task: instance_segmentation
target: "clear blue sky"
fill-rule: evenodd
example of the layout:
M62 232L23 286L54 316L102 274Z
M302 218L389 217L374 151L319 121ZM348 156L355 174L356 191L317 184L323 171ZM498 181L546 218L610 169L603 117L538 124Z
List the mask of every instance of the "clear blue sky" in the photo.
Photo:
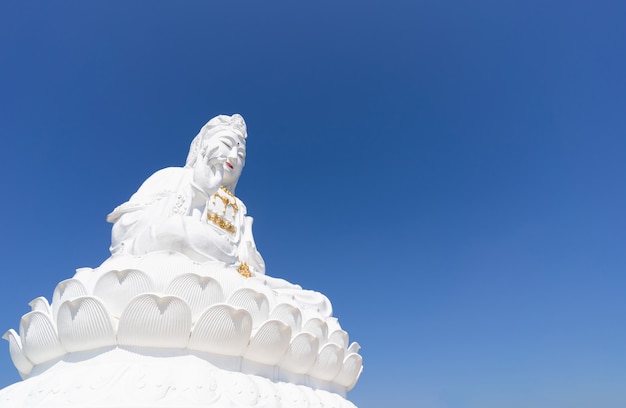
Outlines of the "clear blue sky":
M248 160L237 192L255 218L255 236L269 273L327 294L351 340L361 342L365 371L349 398L361 408L395 407L458 408L623 408L626 404L626 26L624 1L390 1L383 2L331 1L209 1L0 2L0 182L2 186L0 250L0 331L17 327L29 301L42 295L49 299L57 282L72 276L76 267L97 266L107 257L111 231L104 215L128 198L151 173L165 166L183 165L190 142L202 125L215 114L240 112L249 127ZM0 387L19 380L5 345L0 354Z

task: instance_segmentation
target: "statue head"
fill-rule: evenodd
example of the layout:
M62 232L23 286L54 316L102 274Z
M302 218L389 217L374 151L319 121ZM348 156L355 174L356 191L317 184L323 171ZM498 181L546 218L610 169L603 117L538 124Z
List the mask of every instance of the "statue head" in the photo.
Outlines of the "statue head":
M235 186L245 163L246 145L247 134L245 121L242 116L237 113L231 116L225 115L220 115L213 118L206 123L192 142L185 166L189 168L193 166L200 155L216 150L213 156L220 156L226 159L224 166L224 175L223 184L233 190Z
M193 167L196 160L202 149L210 139L225 133L232 133L245 148L245 141L247 137L246 125L242 115L235 114L231 116L225 115L219 115L211 119L203 126L198 134L193 140L191 144L189 153L186 162L185 167Z

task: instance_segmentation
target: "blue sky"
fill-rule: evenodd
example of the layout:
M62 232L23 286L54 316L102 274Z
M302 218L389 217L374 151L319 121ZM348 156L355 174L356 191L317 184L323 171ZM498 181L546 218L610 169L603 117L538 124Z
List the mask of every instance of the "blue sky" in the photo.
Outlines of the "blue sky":
M241 113L249 124L248 159L237 192L255 218L255 237L270 274L327 294L343 327L362 345L365 371L349 397L358 407L497 408L623 407L626 403L626 216L626 45L625 4L618 1L393 1L383 2L205 1L7 2L0 3L0 182L4 190L0 206L1 228L0 331L17 327L29 301L42 295L50 299L55 285L83 266L97 267L107 256L111 229L104 216L129 197L150 174L163 167L183 165L191 139L208 119L220 113ZM0 387L19 380L5 347L0 356Z

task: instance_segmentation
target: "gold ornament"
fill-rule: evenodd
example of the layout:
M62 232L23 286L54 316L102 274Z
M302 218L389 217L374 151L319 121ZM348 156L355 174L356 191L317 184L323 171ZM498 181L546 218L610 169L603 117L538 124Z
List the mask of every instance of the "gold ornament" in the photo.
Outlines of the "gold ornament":
M231 222L227 221L219 215L214 213L208 213L207 216L208 220L212 222L222 229L232 234L235 234L235 227Z
M246 262L241 262L239 267L238 269L238 273L243 276L243 277L248 278L252 277L249 267Z
M211 212L207 214L207 219L222 229L232 234L236 233L235 225L221 217L226 214L226 211L229 206L233 208L233 219L239 208L237 204L236 198L233 193L229 191L225 186L221 186L213 195L211 199L212 204L216 204L216 199L222 200L223 206L222 215L220 215ZM221 194L221 192L225 193L226 195Z
M223 204L223 209L222 214L225 214L228 206L231 206L233 209L233 215L237 213L238 209L236 199L233 193L229 191L226 187L220 186L219 190L214 193L212 197L212 203L215 204L217 198L221 200ZM220 191L224 192L227 196L220 194Z

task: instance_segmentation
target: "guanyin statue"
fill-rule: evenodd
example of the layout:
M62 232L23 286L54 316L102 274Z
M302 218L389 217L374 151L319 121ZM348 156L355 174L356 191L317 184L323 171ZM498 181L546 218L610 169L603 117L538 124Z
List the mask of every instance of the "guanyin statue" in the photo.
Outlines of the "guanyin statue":
M148 178L131 198L106 217L112 227L111 256L96 268L79 268L71 278L60 281L54 290L51 301L41 296L29 303L32 310L20 318L19 332L10 328L5 334L13 363L24 380L0 391L1 408L46 407L88 408L175 407L217 407L286 408L291 407L356 408L345 396L356 383L363 367L358 343L352 342L332 313L331 302L323 294L268 275L252 234L252 218L246 215L246 208L234 193L246 159L246 125L241 115L221 115L209 120L192 142L185 166L161 169Z
M256 247L252 233L252 218L246 215L246 207L235 195L235 189L245 163L247 134L245 122L239 114L231 116L221 115L209 120L192 142L185 166L181 168L176 167L161 169L147 179L129 201L119 206L107 217L107 221L113 223L111 251L113 255L140 255L161 250L169 250L179 252L198 262L215 261L234 266L245 276L265 273L264 262Z

